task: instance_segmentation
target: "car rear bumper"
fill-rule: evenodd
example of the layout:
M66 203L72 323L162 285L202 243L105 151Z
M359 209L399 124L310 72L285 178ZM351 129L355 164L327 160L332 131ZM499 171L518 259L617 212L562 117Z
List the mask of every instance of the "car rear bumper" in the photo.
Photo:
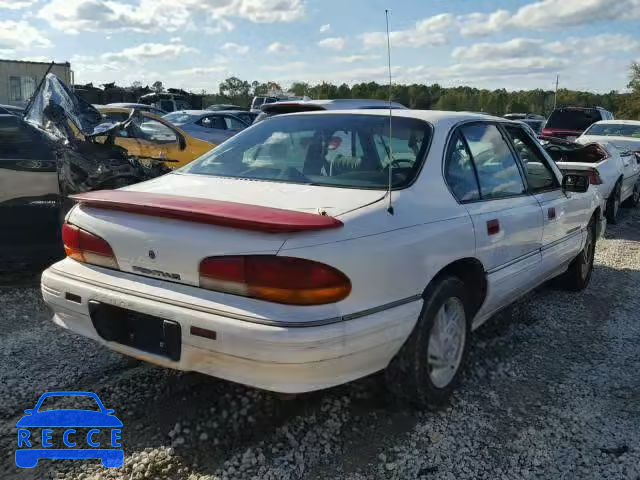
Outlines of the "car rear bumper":
M99 283L86 281L64 270L69 259L53 265L42 274L42 291L44 299L54 311L53 321L58 325L95 340L118 352L159 365L180 370L193 371L268 390L289 393L296 393L321 389L344 383L384 369L400 348L414 327L422 306L422 300L417 300L354 319L316 326L284 326L260 324L202 310L195 302L192 308L172 302L171 283L164 282L168 288L161 288L156 280L140 277L139 282L144 283L145 290L158 289L153 297L136 295L136 291L111 290L110 286L119 279L103 271ZM180 323L181 330L181 353L178 361L117 343L104 340L95 330L89 311L89 300L96 301ZM191 326L215 333L215 339L192 334Z

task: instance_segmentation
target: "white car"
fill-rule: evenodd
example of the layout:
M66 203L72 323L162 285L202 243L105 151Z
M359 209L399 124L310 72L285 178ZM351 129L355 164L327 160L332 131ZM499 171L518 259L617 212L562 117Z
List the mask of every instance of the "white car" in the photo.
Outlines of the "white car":
M595 142L607 142L611 144L621 151L627 151L640 152L640 121L628 120L603 120L593 124L583 132L576 142L584 144Z
M596 239L603 226L599 198L583 175L565 176L520 124L489 116L450 112L397 110L391 119L384 110L284 114L250 127L186 167L153 180L119 190L92 192L75 197L79 203L68 214L62 235L68 257L43 272L41 293L54 312L54 322L125 354L171 368L198 372L273 391L293 393L329 388L385 369L391 389L421 405L442 403L456 383L469 348L471 331L528 291L557 276L560 286L573 291L585 289L591 277ZM516 155L527 147L526 161Z
M603 202L603 210L609 223L614 224L618 221L620 206L636 207L640 200L640 154L624 148L622 144L617 146L606 137L599 137L586 136L578 138L579 144L561 140L547 139L545 147L563 173L580 173L589 174L593 186L598 190Z

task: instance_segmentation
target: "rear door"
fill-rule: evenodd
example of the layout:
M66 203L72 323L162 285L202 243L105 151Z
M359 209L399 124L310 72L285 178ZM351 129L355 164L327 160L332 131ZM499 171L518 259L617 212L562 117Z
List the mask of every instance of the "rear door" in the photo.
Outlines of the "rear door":
M53 150L43 134L15 116L0 116L0 214L2 233L0 237L0 272L11 262L35 262L46 261L61 253L59 240L61 215L61 206L57 164Z
M456 130L449 145L445 174L449 186L459 202L464 204L473 221L476 241L476 256L483 264L489 276L490 293L483 308L484 313L492 312L507 304L520 294L536 285L539 275L542 232L542 211L535 197L529 195L519 164L498 126L489 122L475 122L463 125Z
M541 250L543 270L552 270L556 266L560 266L574 257L580 249L582 240L582 231L581 227L587 224L590 201L588 195L563 192L561 186L561 173L553 168L553 162L544 153L539 145L523 128L513 125L504 125L505 130L523 167L529 193L534 196L539 203L542 210L543 226L543 232Z

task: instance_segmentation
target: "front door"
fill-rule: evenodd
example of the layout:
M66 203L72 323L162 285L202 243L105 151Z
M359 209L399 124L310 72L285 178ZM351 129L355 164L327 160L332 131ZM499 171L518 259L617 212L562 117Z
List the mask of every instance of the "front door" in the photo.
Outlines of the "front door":
M561 174L540 146L528 134L523 128L515 125L505 125L505 130L511 141L524 169L529 191L537 200L541 207L544 226L543 231L541 250L543 271L552 274L557 269L563 269L568 261L574 258L581 247L583 238L582 226L588 224L588 218L583 218L589 210L590 199L587 195L575 193L563 193L561 186Z

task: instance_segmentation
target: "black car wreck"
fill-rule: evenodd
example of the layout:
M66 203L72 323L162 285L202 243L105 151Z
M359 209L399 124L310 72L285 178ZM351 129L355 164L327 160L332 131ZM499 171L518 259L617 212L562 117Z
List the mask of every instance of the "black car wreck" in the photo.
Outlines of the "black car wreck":
M116 188L139 182L164 173L160 168L141 164L137 159L129 157L125 149L114 144L115 132L125 127L128 120L114 124L104 124L100 113L89 104L74 95L55 75L48 74L25 112L24 118L9 114L0 114L0 218L3 222L0 237L0 273L13 273L19 269L40 267L54 261L63 255L60 232L64 216L72 205L69 195L93 190Z

